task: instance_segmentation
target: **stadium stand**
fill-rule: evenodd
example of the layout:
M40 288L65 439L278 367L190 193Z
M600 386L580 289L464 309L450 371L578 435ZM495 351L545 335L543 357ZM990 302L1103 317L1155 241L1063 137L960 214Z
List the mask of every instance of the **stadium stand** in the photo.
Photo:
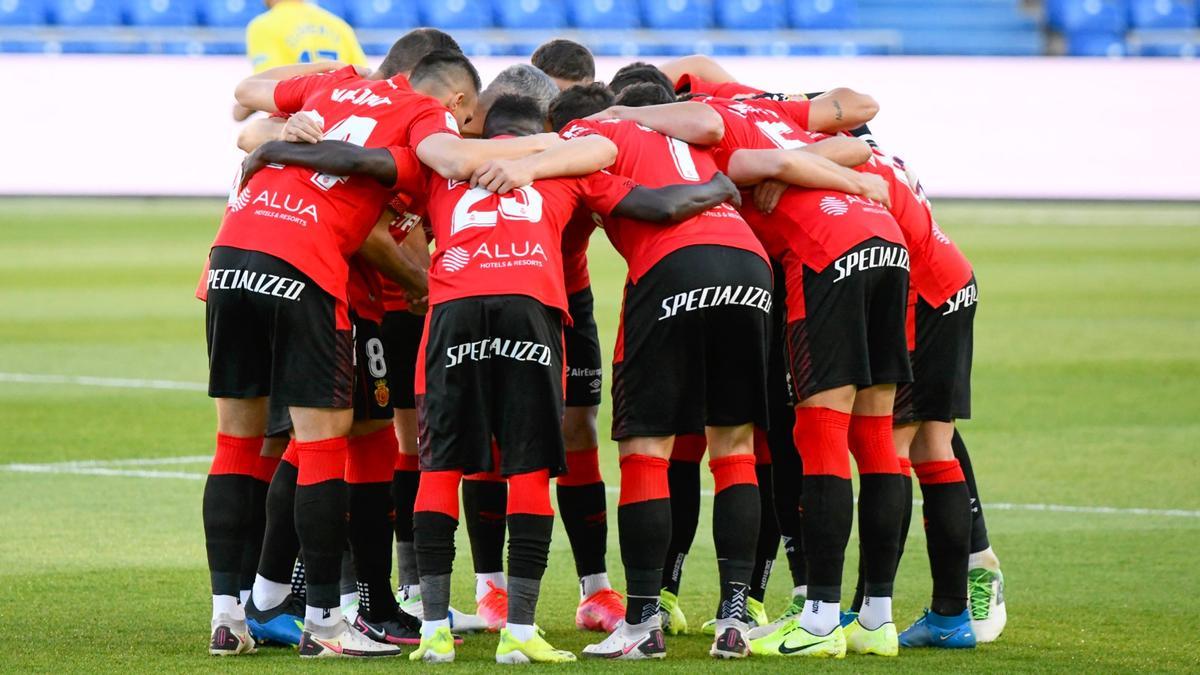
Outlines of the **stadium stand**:
M450 30L471 55L525 55L550 36L563 36L586 43L599 55L666 56L698 52L719 55L1033 55L1192 57L1200 44L1200 17L1194 0L315 0L354 25L369 55L383 54L398 31L425 24ZM0 53L240 54L245 24L264 9L260 0L0 0Z

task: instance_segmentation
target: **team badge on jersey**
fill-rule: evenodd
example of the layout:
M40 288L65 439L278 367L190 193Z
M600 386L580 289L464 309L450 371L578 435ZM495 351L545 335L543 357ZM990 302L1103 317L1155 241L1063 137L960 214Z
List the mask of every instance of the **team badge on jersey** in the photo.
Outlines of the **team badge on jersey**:
M390 396L390 392L385 379L378 379L375 383L375 389L374 394L376 403L380 407L385 407L389 404Z

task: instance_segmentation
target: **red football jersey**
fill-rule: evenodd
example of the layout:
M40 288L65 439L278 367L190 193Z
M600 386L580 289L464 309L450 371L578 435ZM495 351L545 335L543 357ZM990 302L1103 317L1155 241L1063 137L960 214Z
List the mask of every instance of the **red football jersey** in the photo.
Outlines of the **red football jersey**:
M365 176L337 177L294 166L272 166L259 171L240 194L231 195L229 209L213 245L260 251L289 262L335 298L346 300L347 258L359 248L394 191ZM275 91L276 105L282 112L306 112L321 121L326 139L347 141L367 147L414 146L435 133L458 133L455 119L434 99L414 92L402 76L386 80L365 80L349 67L334 72L295 78L278 84Z
M756 96L765 93L764 90L735 82L717 83L708 81L691 74L683 74L675 84L675 91L680 94L687 93L698 95L706 95L732 99Z
M384 309L381 281L381 276L378 271L360 256L355 256L350 259L347 287L348 304L351 311L361 318L371 321L378 322L382 321Z
M589 209L583 208L577 210L563 232L562 249L565 287L568 296L585 289L590 286L587 252L591 236L598 225L599 215Z
M888 181L891 201L891 211L903 234L910 253L910 290L918 294L934 308L942 305L969 281L973 273L971 264L954 243L940 229L933 218L929 202L911 188L903 168L903 160L893 158L876 151L875 156L859 169L879 175Z
M567 139L596 134L605 136L614 142L620 151L611 170L642 185L653 188L682 183L708 181L717 171L716 163L709 151L659 133L629 120L608 120L600 121L576 120L565 126L560 135ZM728 204L722 204L692 218L674 225L649 223L625 218L606 220L605 231L613 245L628 263L630 280L635 282L658 261L678 249L694 245L719 245L748 250L766 258L765 252L738 212Z
M397 244L402 243L415 228L422 227L425 217L424 194L414 196L403 193L396 193L389 206L398 214L388 228ZM407 295L403 288L386 277L382 277L383 304L386 312L407 311L410 306ZM422 187L426 181L421 180Z
M434 174L427 184L428 214L436 245L429 275L430 305L468 297L515 294L529 296L548 306L560 309L569 322L561 249L563 230L577 209L583 206L606 216L636 186L632 181L606 172L597 172L583 177L540 180L501 196L482 188L471 188L467 182L450 180Z
M768 216L755 208L751 200L744 200L743 214L771 256L783 263L789 287L800 288L804 265L819 272L852 247L875 236L901 245L905 239L891 214L881 205L861 197L830 190L817 190L792 187L785 192L774 212ZM825 137L800 128L789 115L789 111L807 117L807 102L782 102L758 99L737 101L715 98L699 99L714 108L725 120L725 134L715 154L720 166L727 167L731 154L741 149L796 149ZM788 293L788 312L795 317L804 317L803 296L799 293Z

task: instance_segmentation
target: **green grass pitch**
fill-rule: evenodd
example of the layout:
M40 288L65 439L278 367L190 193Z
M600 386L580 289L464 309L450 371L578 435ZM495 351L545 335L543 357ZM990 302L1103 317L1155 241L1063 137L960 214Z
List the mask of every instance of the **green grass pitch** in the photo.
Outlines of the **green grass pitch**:
M993 541L1008 579L1009 627L1000 641L971 653L903 652L896 661L851 656L837 664L755 659L745 663L713 663L704 637L669 638L669 659L658 664L577 664L574 669L675 671L1058 671L1200 670L1196 634L1200 578L1195 565L1200 529L1200 205L945 203L938 207L939 221L976 264L981 293L975 367L975 419L962 425L974 457ZM205 381L202 306L191 296L222 207L218 201L0 200L0 543L0 671L201 671L219 667L206 653L209 607L200 514L203 462L155 465L57 465L50 474L19 471L12 465L193 456L212 452L213 407L201 392L102 387L64 381L16 382L13 374ZM578 651L594 636L573 630L577 592L567 540L557 532L538 617L554 645ZM707 509L684 578L683 605L696 625L715 607L715 568ZM218 665L241 673L313 670L396 671L418 667L405 661L362 663L300 663L291 650L267 649ZM600 234L593 246L592 267L602 339L611 348L623 273L622 263ZM930 589L921 528L915 525L897 584L896 618L902 627L918 615ZM489 669L496 637L469 637L451 671ZM460 541L454 605L472 608L469 549ZM790 583L781 557L766 604L772 614L783 609ZM621 587L614 517L610 534L609 570ZM615 448L603 442L604 474L615 485ZM1037 504L1114 508L1112 512L1035 510ZM155 478L100 474L104 468L158 472Z

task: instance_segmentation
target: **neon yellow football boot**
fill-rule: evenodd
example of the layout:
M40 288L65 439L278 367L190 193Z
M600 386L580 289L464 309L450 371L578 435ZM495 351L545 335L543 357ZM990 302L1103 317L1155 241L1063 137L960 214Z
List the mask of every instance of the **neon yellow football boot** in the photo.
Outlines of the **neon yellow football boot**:
M670 635L681 635L689 632L687 619L679 603L679 598L674 594L664 589L660 593L660 615L662 619L663 631Z
M848 650L860 654L868 654L891 657L897 656L899 648L898 634L894 623L890 622L885 623L873 630L867 630L856 617L852 622L843 629Z
M847 649L847 643L842 627L838 626L827 635L814 635L800 625L799 617L790 621L769 635L752 640L750 644L751 653L755 655L780 656L797 656L844 659Z
M446 663L453 662L455 658L454 636L448 627L441 627L431 636L422 636L418 648L408 655L411 661L422 661L430 663Z
M519 641L511 634L507 628L501 628L500 637L496 652L496 662L502 664L553 663L564 663L576 661L576 655L568 651L556 649L545 640L540 630L531 638L523 642Z

